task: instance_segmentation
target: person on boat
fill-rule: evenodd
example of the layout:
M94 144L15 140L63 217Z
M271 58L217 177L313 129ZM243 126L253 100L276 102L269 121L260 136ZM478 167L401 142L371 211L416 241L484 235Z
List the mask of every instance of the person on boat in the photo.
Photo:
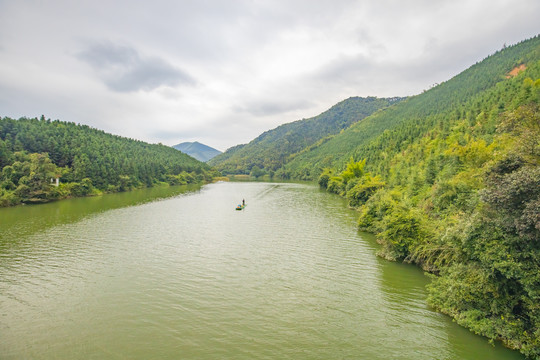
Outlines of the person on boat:
M245 206L245 199L243 199L242 202L242 206Z

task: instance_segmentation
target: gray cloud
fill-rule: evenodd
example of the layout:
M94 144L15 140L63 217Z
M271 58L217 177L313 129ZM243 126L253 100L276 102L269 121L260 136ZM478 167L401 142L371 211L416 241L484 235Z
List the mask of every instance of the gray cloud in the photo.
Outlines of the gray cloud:
M213 0L188 1L158 0L147 2L120 0L109 2L52 0L45 2L0 0L0 108L4 115L15 117L41 115L86 124L117 134L153 142L199 140L222 149L249 141L265 131L286 122L317 115L349 96L403 96L416 94L437 82L445 81L497 50L538 34L537 15L540 10L539 0L522 0L519 6L508 0L442 0L438 1L422 0L297 0L293 1Z
M322 66L316 72L314 76L317 79L323 82L333 82L331 83L340 82L338 83L348 82L347 83L360 81L363 78L372 76L375 69L374 61L363 55L350 56L342 55Z
M284 100L285 101L277 100L259 100L255 101L248 101L244 103L244 105L235 107L234 110L236 111L245 112L255 116L261 116L276 115L285 113L296 110L301 110L310 108L313 104L312 102L305 100L290 101Z
M179 142L183 139L196 139L201 137L204 133L204 129L198 128L194 128L189 130L179 130L181 131L175 130L175 131L159 129L151 132L150 133L151 136L158 139L162 139L162 141L169 143Z
M195 81L189 74L171 65L162 59L155 57L143 57L134 49L128 46L115 44L108 42L103 42L91 45L85 50L77 54L78 58L93 67L105 84L112 90L119 92L128 92L142 90L149 91L162 86L175 86L181 84L194 85Z

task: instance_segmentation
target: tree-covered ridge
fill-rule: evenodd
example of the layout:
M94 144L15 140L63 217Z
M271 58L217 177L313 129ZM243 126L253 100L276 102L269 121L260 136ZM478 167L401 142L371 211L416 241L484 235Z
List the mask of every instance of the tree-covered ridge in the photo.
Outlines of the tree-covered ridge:
M437 97L448 92L436 88L387 110L402 118L394 126L347 152L349 159L336 158L336 164L348 162L344 167L325 169L318 179L321 186L348 198L351 206L359 208L359 229L376 233L381 246L381 255L387 258L416 263L433 274L429 289L429 303L437 309L452 316L459 323L493 340L499 340L534 359L540 359L540 38L536 37L512 47L504 49L444 84L448 88L453 88L453 104ZM424 105L415 116L407 103L415 101ZM471 79L477 79L482 85L471 91ZM523 70L519 74L507 75L518 66ZM409 116L403 116L401 108L407 108ZM458 86L461 82L464 87L462 96ZM369 118L351 129L368 122ZM376 114L372 118L379 118L384 114Z
M0 198L0 206L13 205L23 202L41 202L64 197L89 195L97 191L122 191L142 186L151 186L160 182L167 182L171 184L183 184L210 179L214 174L210 167L172 148L162 145L154 145L113 135L82 125L54 120L21 118L16 120L5 117L0 119ZM60 186L55 186L55 180L60 177Z
M295 157L276 174L284 178L316 179L325 167L343 168L352 155L355 159L367 158L367 166L370 168L384 162L379 161L380 157L390 156L383 148L398 151L407 146L409 141L419 136L437 122L446 123L446 117L460 115L473 97L486 91L507 80L508 73L518 65L532 63L539 55L540 38L536 37L511 47L505 48L490 56L451 79L419 95L411 97L383 111L378 112L360 122L351 125L348 129L316 147Z
M380 98L370 97L366 98L352 97L335 105L323 113L312 118L300 120L277 127L262 134L248 144L229 149L224 153L209 161L209 163L225 173L234 174L247 174L253 171L272 174L290 160L295 154L304 150L308 147L347 128L353 123L361 120L379 110L387 107L402 100L402 98Z

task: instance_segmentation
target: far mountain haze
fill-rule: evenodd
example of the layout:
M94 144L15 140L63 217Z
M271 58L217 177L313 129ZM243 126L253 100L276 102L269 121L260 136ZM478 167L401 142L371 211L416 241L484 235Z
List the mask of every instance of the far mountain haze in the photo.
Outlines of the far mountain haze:
M222 153L222 152L218 150L204 144L197 142L185 142L172 146L176 149L186 154L187 154L200 161L205 162L209 160Z

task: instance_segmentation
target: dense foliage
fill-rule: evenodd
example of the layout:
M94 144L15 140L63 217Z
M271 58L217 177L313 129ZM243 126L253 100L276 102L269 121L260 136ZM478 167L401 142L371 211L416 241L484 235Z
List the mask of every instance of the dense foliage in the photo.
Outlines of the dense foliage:
M229 174L250 174L255 170L253 176L267 174L271 175L299 153L308 151L310 147L327 141L334 135L347 128L352 124L361 120L377 111L402 100L402 98L381 99L373 97L364 98L358 97L352 97L335 105L325 112L312 118L299 120L294 122L282 125L259 136L248 144L234 147L208 162L224 173Z
M102 191L117 192L143 186L151 186L160 182L166 182L170 184L184 184L208 180L217 174L210 167L172 148L162 145L152 145L143 142L112 135L89 127L66 122L24 118L16 120L5 117L0 119L0 207L31 202L43 202L71 196L86 196ZM60 186L55 186L56 178L60 178Z
M407 148L410 143L430 130L438 127L448 131L450 119L467 117L467 121L472 121L483 109L483 102L490 101L497 102L496 108L503 109L519 100L515 98L506 99L500 98L502 92L494 93L492 99L480 101L474 98L505 81L508 73L516 66L524 63L529 64L538 58L538 37L498 52L451 79L417 96L411 97L352 125L344 131L300 154L282 167L276 174L284 178L311 179L315 181L324 168L343 168L351 156L357 159L367 159L367 167L381 175L388 175L390 169L388 160L395 154ZM484 116L491 116L488 112Z
M540 359L540 36L509 47L504 48L451 79L421 94L393 104L331 133L322 131L308 142L302 142L307 123L297 123L292 133L284 126L262 135L251 143L229 151L221 157L223 169L260 174L270 169L276 177L319 180L321 187L347 198L352 207L359 208L359 229L375 233L381 246L380 255L389 259L416 263L431 274L432 281L428 288L430 304L475 332L519 350L530 358ZM275 150L283 147L290 150L283 152ZM515 69L524 70L516 74Z
M361 229L375 233L382 246L380 253L386 258L416 263L433 274L429 289L429 303L437 309L454 317L457 322L493 340L500 340L531 358L540 359L540 38L536 37L510 48L505 48L446 83L374 115L355 125L303 158L301 162L287 164L290 174L304 174L307 166L312 173L318 171L321 186L348 198L351 206L358 207L360 212L359 225ZM320 169L324 158L334 151L340 155L325 163L345 170ZM521 64L527 68L515 77L506 75ZM350 159L346 165L344 155Z

